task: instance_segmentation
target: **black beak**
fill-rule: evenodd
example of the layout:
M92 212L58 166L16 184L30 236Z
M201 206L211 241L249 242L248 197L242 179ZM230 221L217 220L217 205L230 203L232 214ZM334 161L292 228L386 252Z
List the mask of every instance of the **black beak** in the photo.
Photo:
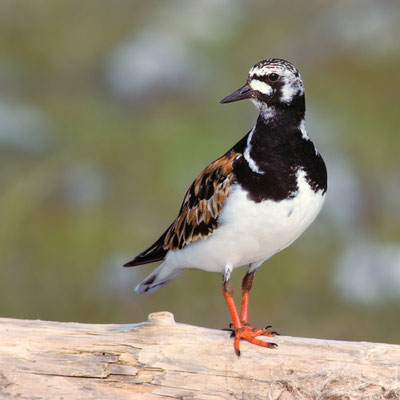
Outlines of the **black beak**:
M226 103L228 103L250 98L254 96L255 91L246 83L246 84L231 94L224 98L220 101L221 104Z

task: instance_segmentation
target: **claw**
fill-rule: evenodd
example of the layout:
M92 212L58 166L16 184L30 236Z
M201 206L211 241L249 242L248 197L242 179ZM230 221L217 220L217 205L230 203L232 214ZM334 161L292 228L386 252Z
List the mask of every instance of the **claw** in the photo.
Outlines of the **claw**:
M230 338L235 337L235 330L231 328L224 328L221 330L225 331L230 332L230 337L232 337Z

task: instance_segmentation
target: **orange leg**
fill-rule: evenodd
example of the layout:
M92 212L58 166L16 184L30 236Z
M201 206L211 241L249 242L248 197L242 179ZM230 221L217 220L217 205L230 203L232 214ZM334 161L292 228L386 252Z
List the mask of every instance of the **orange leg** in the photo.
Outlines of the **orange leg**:
M249 293L252 287L253 278L254 278L256 271L250 272L252 273L247 273L243 279L242 284L242 301L241 308L240 319L245 329L251 332L256 336L268 336L273 337L278 333L274 331L272 332L268 331L269 326L263 329L253 329L248 322L248 313Z
M231 315L234 332L234 347L236 355L240 357L240 347L239 343L240 339L246 340L252 343L263 347L270 348L274 348L277 346L275 343L271 343L265 342L256 338L256 336L265 335L264 330L256 330L248 325L247 320L248 290L247 293L247 305L242 303L241 313L240 317L236 308L233 297L233 290L228 280L224 280L222 286L222 293L225 299L228 306L229 311ZM267 331L269 336L274 336L274 334ZM242 319L243 314L246 318L244 322L243 317Z
M247 324L248 322L248 311L249 293L251 289L253 280L255 273L256 272L251 272L253 273L247 273L243 279L242 284L242 300L240 317L241 321Z

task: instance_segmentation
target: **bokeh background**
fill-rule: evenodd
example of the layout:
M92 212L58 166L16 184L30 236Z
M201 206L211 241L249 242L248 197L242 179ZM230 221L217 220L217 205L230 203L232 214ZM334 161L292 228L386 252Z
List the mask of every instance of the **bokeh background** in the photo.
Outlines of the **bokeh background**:
M249 68L263 58L278 57L289 59L301 70L306 86L308 113L307 130L325 158L329 173L329 192L323 212L309 230L288 249L269 260L257 275L251 297L250 318L255 325L271 324L283 334L334 339L400 342L400 140L399 128L400 84L400 3L395 0L288 1L190 0L150 1L5 0L0 3L0 316L7 317L102 323L127 323L143 321L151 311L170 310L177 321L217 328L226 328L231 320L220 292L221 275L194 270L188 271L161 290L151 295L135 295L133 288L155 265L126 269L121 266L154 241L175 217L186 189L203 167L227 150L251 128L258 114L249 101L220 106L219 100L243 84ZM245 269L237 269L232 276L237 295Z

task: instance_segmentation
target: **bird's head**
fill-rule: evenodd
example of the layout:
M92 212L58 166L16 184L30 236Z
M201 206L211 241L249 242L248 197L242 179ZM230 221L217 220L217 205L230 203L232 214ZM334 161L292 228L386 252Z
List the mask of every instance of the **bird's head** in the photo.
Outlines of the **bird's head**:
M282 59L275 58L271 58L259 62L250 69L246 84L220 101L226 103L233 102L244 99L251 99L258 109L268 117L272 117L275 113L277 109L287 109L293 106L304 108L304 88L301 76L297 69L289 62Z

